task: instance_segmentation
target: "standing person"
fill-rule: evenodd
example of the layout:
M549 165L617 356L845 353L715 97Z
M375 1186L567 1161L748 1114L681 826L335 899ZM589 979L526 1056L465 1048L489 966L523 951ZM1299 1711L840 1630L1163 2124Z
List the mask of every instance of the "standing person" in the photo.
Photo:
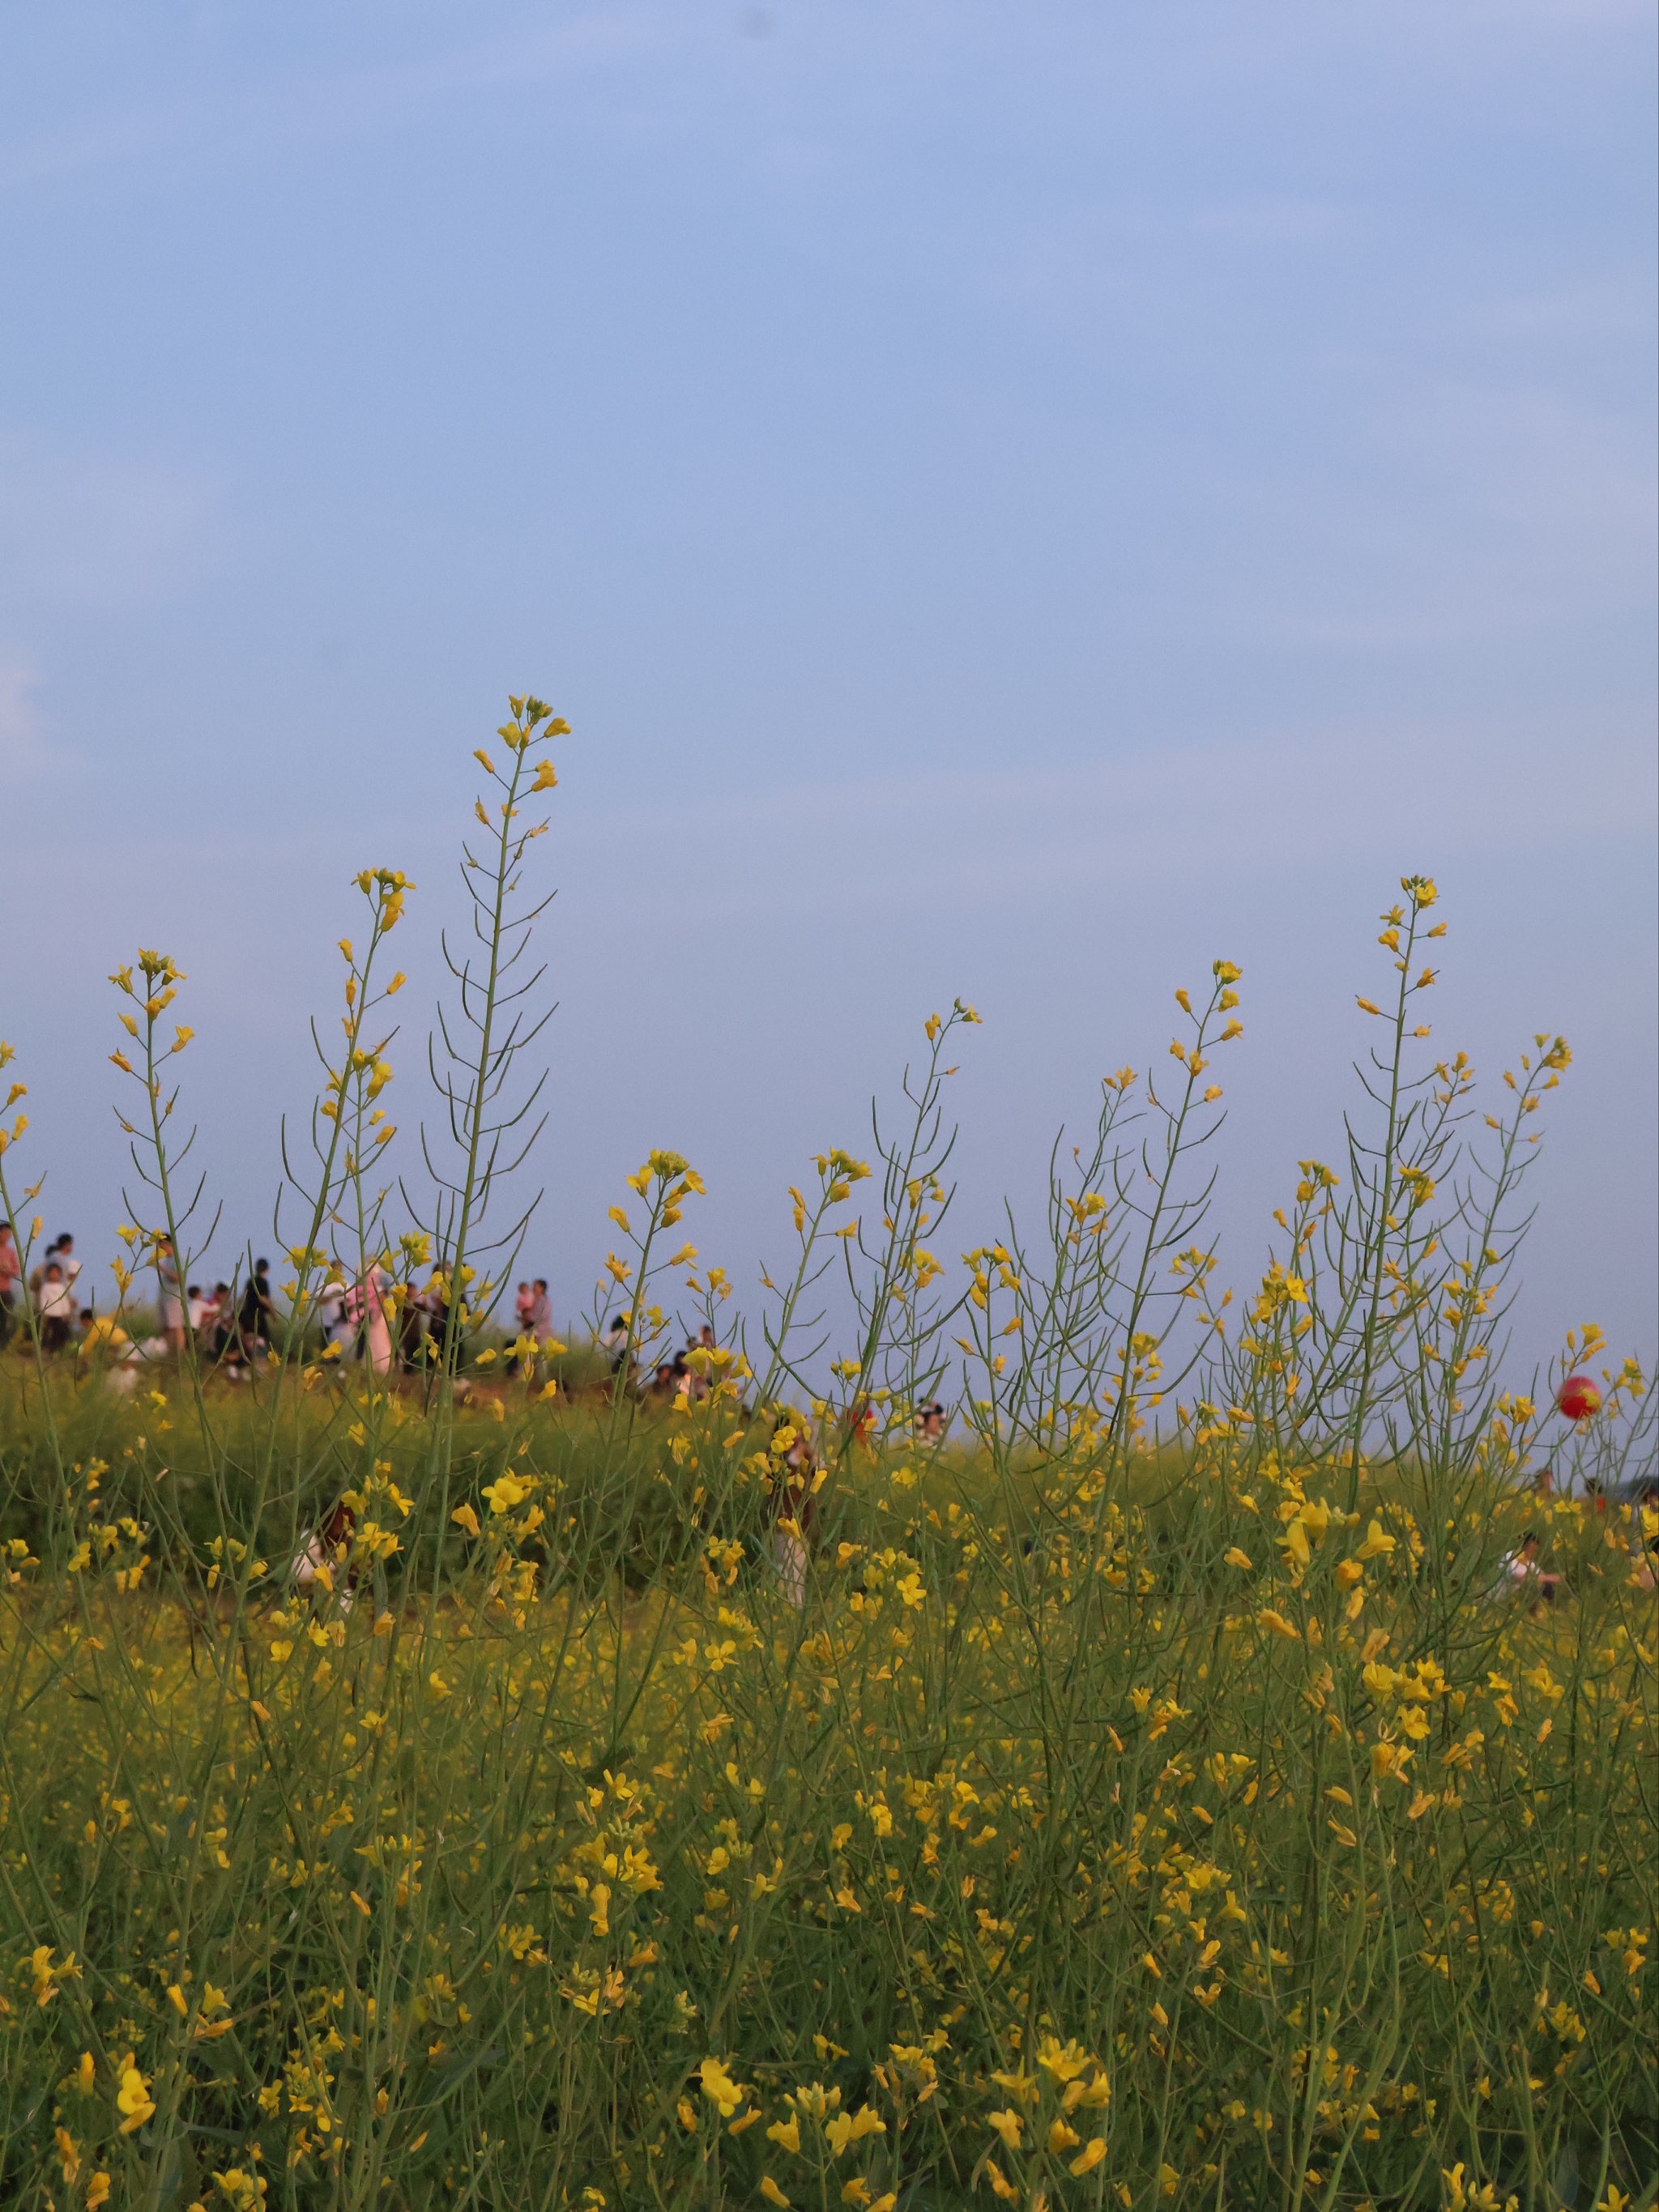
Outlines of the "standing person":
M507 1352L508 1371L515 1372L521 1379L529 1380L534 1374L534 1332L532 1323L534 1294L529 1280L521 1280L517 1286L514 1301L515 1345ZM519 1349L527 1342L531 1347L527 1350Z
M243 1359L251 1362L257 1353L267 1350L276 1311L269 1281L270 1261L259 1258L242 1297L237 1321Z
M42 1352L56 1354L69 1343L76 1310L72 1291L61 1263L55 1258L46 1264L41 1288L37 1302Z
M527 1382L534 1380L538 1354L547 1352L551 1338L551 1310L545 1278L520 1285L514 1307L519 1334L510 1356L518 1376Z
M449 1332L450 1285L445 1268L441 1265L434 1267L420 1301L426 1320L426 1361L432 1365L445 1363L446 1340ZM458 1327L453 1343L447 1346L447 1368L452 1374L459 1365L464 1351L464 1333Z
M3 1349L10 1336L15 1324L19 1282L22 1273L21 1257L17 1249L13 1225L9 1220L0 1221L0 1349Z
M155 1263L158 1288L160 1326L175 1355L182 1358L185 1348L186 1313L176 1253L172 1238L165 1235L157 1239L155 1249Z
M32 1295L38 1300L48 1265L54 1262L59 1265L64 1279L72 1286L80 1271L80 1261L73 1256L73 1235L64 1231L47 1246L29 1277L29 1288Z
M322 1334L325 1354L338 1343L346 1293L344 1285L337 1269L331 1267L317 1295L313 1312L313 1318Z
M341 1306L340 1336L342 1361L356 1357L362 1352L362 1335L366 1298L361 1282L355 1282L343 1290Z
M629 1322L626 1316L619 1313L615 1317L601 1341L609 1358L613 1392L617 1387L629 1388L633 1382Z
M815 1516L817 1480L812 1443L804 1419L787 1413L773 1434L772 1453L783 1455L781 1470L775 1475L771 1504L775 1525L773 1545L775 1564L787 1602L798 1612L805 1607L811 1529Z
M700 1356L708 1348L700 1339L688 1340L685 1348L675 1362L676 1372L684 1386L688 1403L706 1401L710 1393L709 1363Z
M28 1276L27 1287L30 1297L37 1305L44 1282L47 1266L58 1259L58 1239L54 1238L44 1249Z
M427 1316L425 1300L411 1277L400 1285L396 1334L396 1346L398 1363L404 1372L412 1372L420 1366L422 1358L422 1339Z
M210 1303L198 1285L190 1285L186 1291L186 1325L191 1335L199 1345L210 1316Z
M204 1328L208 1332L211 1355L216 1363L226 1362L232 1350L233 1328L233 1304L230 1285L220 1281L216 1285L210 1298L205 1302Z
M377 1263L371 1263L362 1279L362 1287L364 1334L366 1355L374 1373L383 1376L392 1371L394 1362L392 1333L387 1314L387 1294L391 1287L391 1278Z

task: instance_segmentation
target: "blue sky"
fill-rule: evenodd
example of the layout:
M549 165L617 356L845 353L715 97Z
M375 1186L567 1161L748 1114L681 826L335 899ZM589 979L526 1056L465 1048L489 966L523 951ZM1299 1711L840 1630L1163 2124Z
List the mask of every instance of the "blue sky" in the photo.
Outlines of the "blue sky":
M1247 1018L1221 1149L1225 1268L1244 1281L1298 1156L1335 1152L1381 908L1407 868L1437 874L1452 925L1436 1040L1497 1069L1534 1028L1565 1030L1577 1052L1546 1151L1519 1346L1531 1358L1587 1316L1637 1349L1655 1346L1654 50L1647 9L1623 0L1401 6L874 0L577 4L8 6L0 112L0 778L9 921L1 1027L25 1060L48 1213L102 1258L121 1208L106 973L137 943L164 945L187 970L203 1161L227 1208L214 1268L268 1221L278 1115L304 1098L307 1014L327 1006L356 866L402 865L421 885L408 926L418 1030L477 744L513 689L535 688L572 720L549 869L556 1016L537 1260L564 1311L586 1298L619 1181L653 1142L678 1145L709 1176L702 1241L743 1281L780 1239L783 1192L812 1149L858 1139L933 1006L961 992L986 1014L958 1077L964 1245L1004 1191L1029 1201L1056 1126L1089 1117L1101 1072L1163 1054L1171 990L1224 952L1243 963ZM401 1044L405 1121L419 1101L414 1032Z

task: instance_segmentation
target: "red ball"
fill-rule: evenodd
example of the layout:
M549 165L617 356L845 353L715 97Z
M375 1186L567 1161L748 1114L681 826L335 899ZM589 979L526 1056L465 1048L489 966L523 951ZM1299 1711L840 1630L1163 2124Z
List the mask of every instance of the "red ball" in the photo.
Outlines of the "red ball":
M1557 1397L1558 1408L1567 1419L1576 1422L1588 1419L1600 1410L1601 1401L1601 1393L1595 1382L1590 1376L1580 1374L1570 1376L1561 1386Z

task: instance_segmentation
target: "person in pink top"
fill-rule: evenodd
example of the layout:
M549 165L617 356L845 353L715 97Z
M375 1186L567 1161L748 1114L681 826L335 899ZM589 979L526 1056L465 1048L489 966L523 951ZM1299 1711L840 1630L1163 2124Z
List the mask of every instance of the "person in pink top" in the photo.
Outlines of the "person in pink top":
M22 1261L17 1249L12 1223L0 1220L0 1348L3 1348L9 1339L15 1324L18 1284L22 1275Z

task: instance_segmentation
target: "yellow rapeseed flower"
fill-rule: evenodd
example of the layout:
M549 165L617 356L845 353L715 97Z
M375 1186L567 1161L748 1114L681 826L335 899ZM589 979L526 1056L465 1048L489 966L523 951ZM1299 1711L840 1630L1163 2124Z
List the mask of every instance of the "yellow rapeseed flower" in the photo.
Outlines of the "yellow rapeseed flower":
M729 2118L736 2112L747 2094L744 2088L733 2079L722 2062L711 2056L700 2062L699 2073L703 2094L714 2104L722 2118Z
M118 2108L125 2116L118 2131L125 2136L133 2133L152 2117L156 2108L149 2093L149 2085L146 2077L137 2066L133 2054L129 2053L122 2061L118 2069L119 2083L116 2100Z

